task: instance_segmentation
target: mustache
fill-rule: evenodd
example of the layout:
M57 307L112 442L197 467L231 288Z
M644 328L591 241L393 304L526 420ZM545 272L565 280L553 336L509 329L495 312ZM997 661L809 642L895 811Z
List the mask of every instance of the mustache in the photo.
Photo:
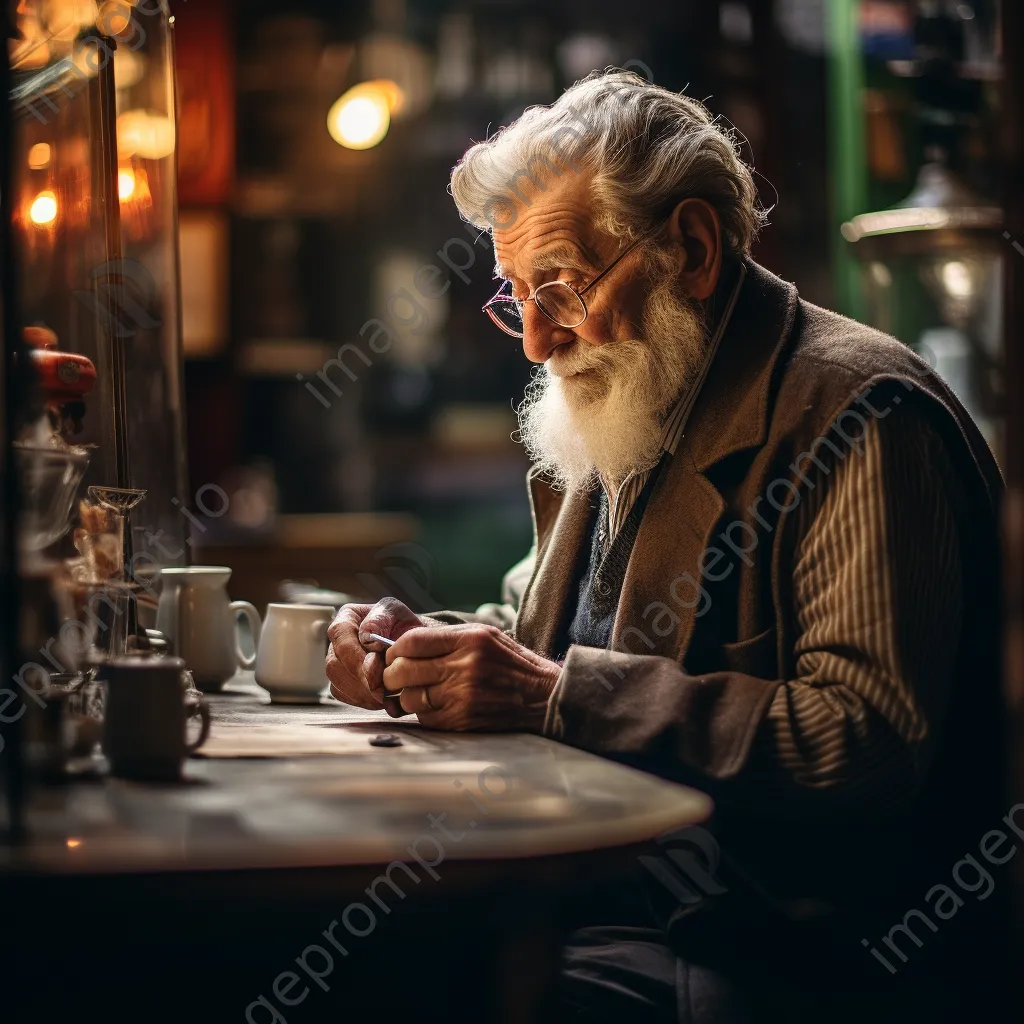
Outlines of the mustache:
M604 392L621 378L630 379L638 366L648 363L651 359L651 353L646 343L638 339L626 339L608 342L599 346L590 345L579 339L554 351L545 364L541 367L537 376L552 382L558 382L581 393Z
M612 367L613 358L604 350L609 346L593 347L577 338L572 342L561 346L552 353L543 368L550 376L558 378L568 378L582 373L599 371L607 373Z
M594 345L576 335L572 341L556 348L544 365L537 367L518 410L519 438L535 465L559 487L568 491L587 490L599 476L620 481L629 470L656 457L661 441L661 420L673 401L689 386L707 343L707 324L700 304L679 293L670 278L653 285L646 303L638 336Z

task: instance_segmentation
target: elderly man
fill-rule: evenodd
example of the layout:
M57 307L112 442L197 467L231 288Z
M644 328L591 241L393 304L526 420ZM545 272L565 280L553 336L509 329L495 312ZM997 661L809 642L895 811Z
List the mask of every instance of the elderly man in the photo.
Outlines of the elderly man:
M507 575L503 605L419 617L395 601L344 607L332 625L328 672L338 699L376 709L396 690L403 710L432 728L531 730L693 784L715 796L713 878L696 907L636 878L596 895L565 953L562 1019L601 1021L857 1020L953 1013L971 924L951 919L961 905L982 903L949 881L955 865L999 820L998 793L998 471L982 437L956 398L923 361L889 337L810 304L748 256L763 215L735 143L699 103L620 72L590 77L470 150L452 173L452 193L463 218L492 232L501 287L485 310L540 368L519 411L521 436L534 464L528 478L536 536L530 557ZM398 639L385 656L369 632Z

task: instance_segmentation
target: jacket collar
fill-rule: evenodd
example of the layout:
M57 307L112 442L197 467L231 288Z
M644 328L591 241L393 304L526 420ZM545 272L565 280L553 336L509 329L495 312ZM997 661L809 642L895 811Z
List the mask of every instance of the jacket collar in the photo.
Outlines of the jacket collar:
M792 333L798 304L798 294L793 285L783 281L752 260L747 260L747 279L741 291L728 329L694 408L690 421L688 444L696 467L702 474L728 456L745 449L759 447L767 440L771 411L771 396L777 363Z
M752 261L747 261L747 274L729 324L694 407L683 439L655 488L635 544L616 619L613 643L620 639L623 628L646 607L666 554L656 542L672 536L680 548L672 562L690 565L700 579L696 563L724 507L724 500L706 476L713 466L731 454L762 446L767 438L776 365L792 333L798 302L796 289ZM534 469L528 475L535 531L536 571L522 598L515 631L520 642L548 658L553 656L580 559L584 554L590 509L590 494L558 492ZM658 642L658 652L638 650L634 653L667 653L687 648L694 616L692 607L680 624L673 641ZM680 532L678 494L688 494L688 521ZM689 476L694 487L683 485L681 476Z

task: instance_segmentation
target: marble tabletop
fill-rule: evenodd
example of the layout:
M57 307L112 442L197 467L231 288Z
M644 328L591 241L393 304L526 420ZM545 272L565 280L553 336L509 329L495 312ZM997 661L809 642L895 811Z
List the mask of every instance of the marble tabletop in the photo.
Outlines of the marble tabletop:
M316 706L273 705L249 674L241 673L219 694L209 696L213 724L206 748L187 762L181 784L145 784L107 777L34 789L28 811L29 842L17 847L0 847L0 872L78 874L227 869L321 867L455 859L496 860L578 853L634 845L707 819L713 806L706 795L535 735L447 733L425 729L411 717L393 720L384 713L355 709L326 697Z

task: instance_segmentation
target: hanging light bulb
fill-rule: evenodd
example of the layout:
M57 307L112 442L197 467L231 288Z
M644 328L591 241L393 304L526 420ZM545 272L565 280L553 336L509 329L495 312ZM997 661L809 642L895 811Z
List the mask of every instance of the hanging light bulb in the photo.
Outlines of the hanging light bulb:
M347 91L332 106L327 117L327 127L333 139L345 148L360 150L368 149L380 143L388 132L392 112L400 107L404 99L401 89L391 80L375 80L358 84Z
M121 168L118 173L118 190L119 198L122 202L130 198L135 191L136 182L134 174L130 168Z
M46 226L51 224L55 221L58 211L58 206L55 193L49 190L44 190L37 195L31 204L29 211L30 221L39 226Z

